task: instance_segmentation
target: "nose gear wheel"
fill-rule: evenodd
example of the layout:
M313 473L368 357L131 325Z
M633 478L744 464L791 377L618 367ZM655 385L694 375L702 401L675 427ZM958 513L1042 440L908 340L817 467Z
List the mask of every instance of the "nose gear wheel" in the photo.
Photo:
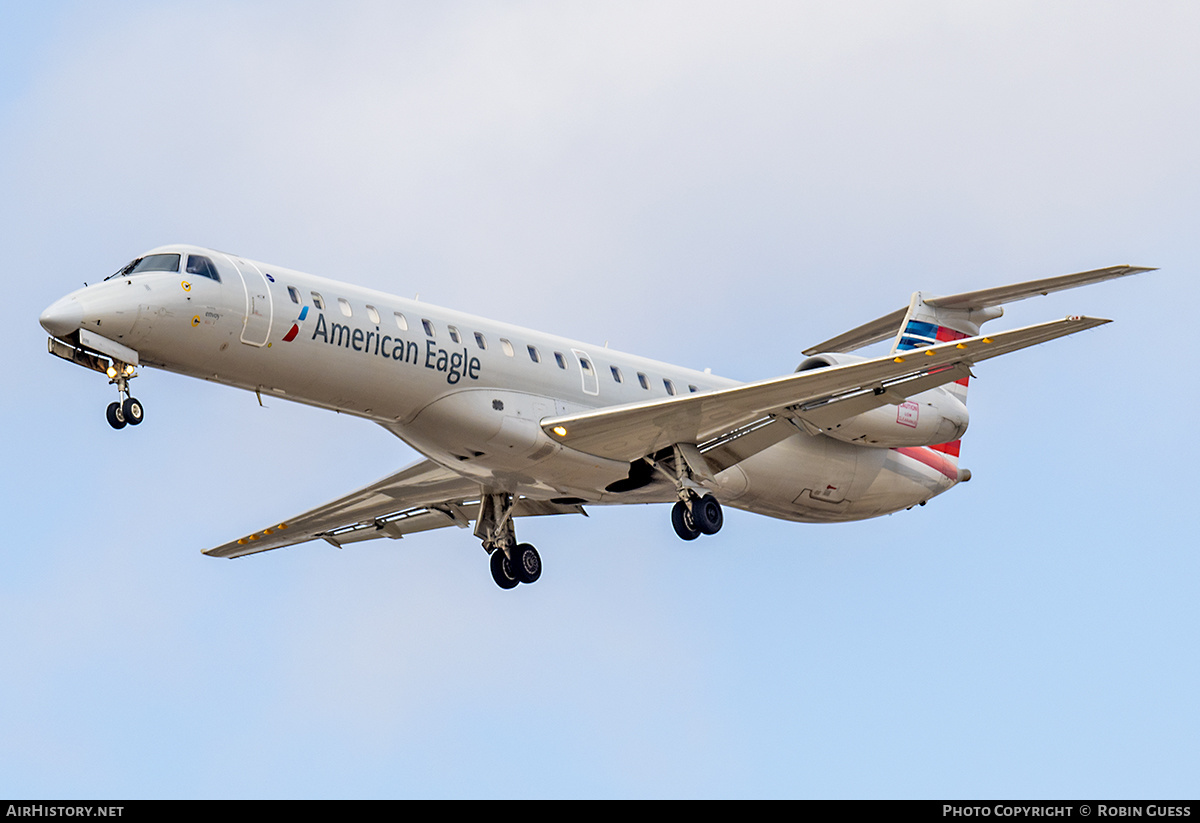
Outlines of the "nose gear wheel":
M106 416L111 427L120 430L127 425L139 425L144 418L144 408L138 399L131 396L127 382L138 375L132 368L120 363L114 362L113 366L109 373L113 375L110 380L110 384L116 385L122 399L109 405L107 409Z

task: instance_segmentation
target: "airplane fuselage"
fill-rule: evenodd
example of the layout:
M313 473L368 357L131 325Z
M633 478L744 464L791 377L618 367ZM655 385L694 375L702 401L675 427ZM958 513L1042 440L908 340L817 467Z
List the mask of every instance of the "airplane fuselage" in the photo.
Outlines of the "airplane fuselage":
M490 320L228 254L191 246L166 246L147 253L140 261L162 256L159 270L128 271L74 292L48 308L41 321L58 338L77 344L80 329L134 350L142 364L376 421L435 462L478 481L481 488L534 498L598 504L672 502L678 494L669 479L649 472L636 479L630 463L598 457L567 447L542 431L541 420L582 411L730 388L738 381ZM960 482L957 460L931 446L959 437L965 427L965 408L948 425L938 406L954 400L938 387L880 412L885 425L894 417L897 433L925 440L894 447L848 442L794 426L775 444L716 474L710 486L723 504L787 520L822 522L864 519L920 504Z

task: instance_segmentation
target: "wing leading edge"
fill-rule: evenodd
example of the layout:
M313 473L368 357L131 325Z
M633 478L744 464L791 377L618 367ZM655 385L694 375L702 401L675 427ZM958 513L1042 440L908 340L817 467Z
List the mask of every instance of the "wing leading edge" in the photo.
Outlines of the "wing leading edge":
M540 423L547 435L573 449L614 460L633 461L676 444L703 444L742 429L766 424L765 418L781 414L802 418L806 410L821 408L827 415L831 404L845 404L847 416L960 379L974 363L1108 323L1106 319L1076 316L989 335L982 335L846 365L832 366L706 393L686 395L545 419Z

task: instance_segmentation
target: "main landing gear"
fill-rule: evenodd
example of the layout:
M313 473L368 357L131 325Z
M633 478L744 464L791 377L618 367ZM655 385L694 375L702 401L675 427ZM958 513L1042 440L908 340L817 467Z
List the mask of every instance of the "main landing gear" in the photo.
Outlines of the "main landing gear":
M141 423L144 417L144 410L139 400L131 396L128 387L128 380L137 376L134 366L114 362L107 372L110 378L110 384L116 385L122 399L112 403L108 406L106 416L111 427L120 430L127 425L137 425Z
M686 500L682 499L673 505L671 517L673 527L680 538L687 541L694 540L702 534L712 535L717 533L723 525L723 512L719 501L711 494L699 496L692 492Z
M501 589L511 589L522 583L533 583L539 579L542 571L542 564L539 553L533 545L526 543L517 544L512 517L515 500L512 494L484 494L480 502L480 512L476 522L475 535L481 539L485 550L490 554L490 569L494 581Z
M494 580L501 589L512 589L520 583L533 583L540 578L542 567L540 556L535 547L530 544L518 544L510 552L497 548L492 551L490 562L490 569Z
M647 460L656 471L674 483L678 497L671 514L672 525L678 536L685 541L695 540L702 534L715 535L723 526L723 513L721 505L714 495L706 490L696 479L714 481L713 472L696 445L688 444L674 444L671 455Z

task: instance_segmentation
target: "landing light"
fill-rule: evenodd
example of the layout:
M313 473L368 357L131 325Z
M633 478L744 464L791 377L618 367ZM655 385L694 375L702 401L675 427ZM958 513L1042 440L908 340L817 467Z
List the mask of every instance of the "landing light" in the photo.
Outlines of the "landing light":
M562 426L555 426L552 430L554 434L558 436L563 437L567 435L567 429Z
M106 370L106 374L111 378L115 378L117 374L117 371L114 366L110 365Z

